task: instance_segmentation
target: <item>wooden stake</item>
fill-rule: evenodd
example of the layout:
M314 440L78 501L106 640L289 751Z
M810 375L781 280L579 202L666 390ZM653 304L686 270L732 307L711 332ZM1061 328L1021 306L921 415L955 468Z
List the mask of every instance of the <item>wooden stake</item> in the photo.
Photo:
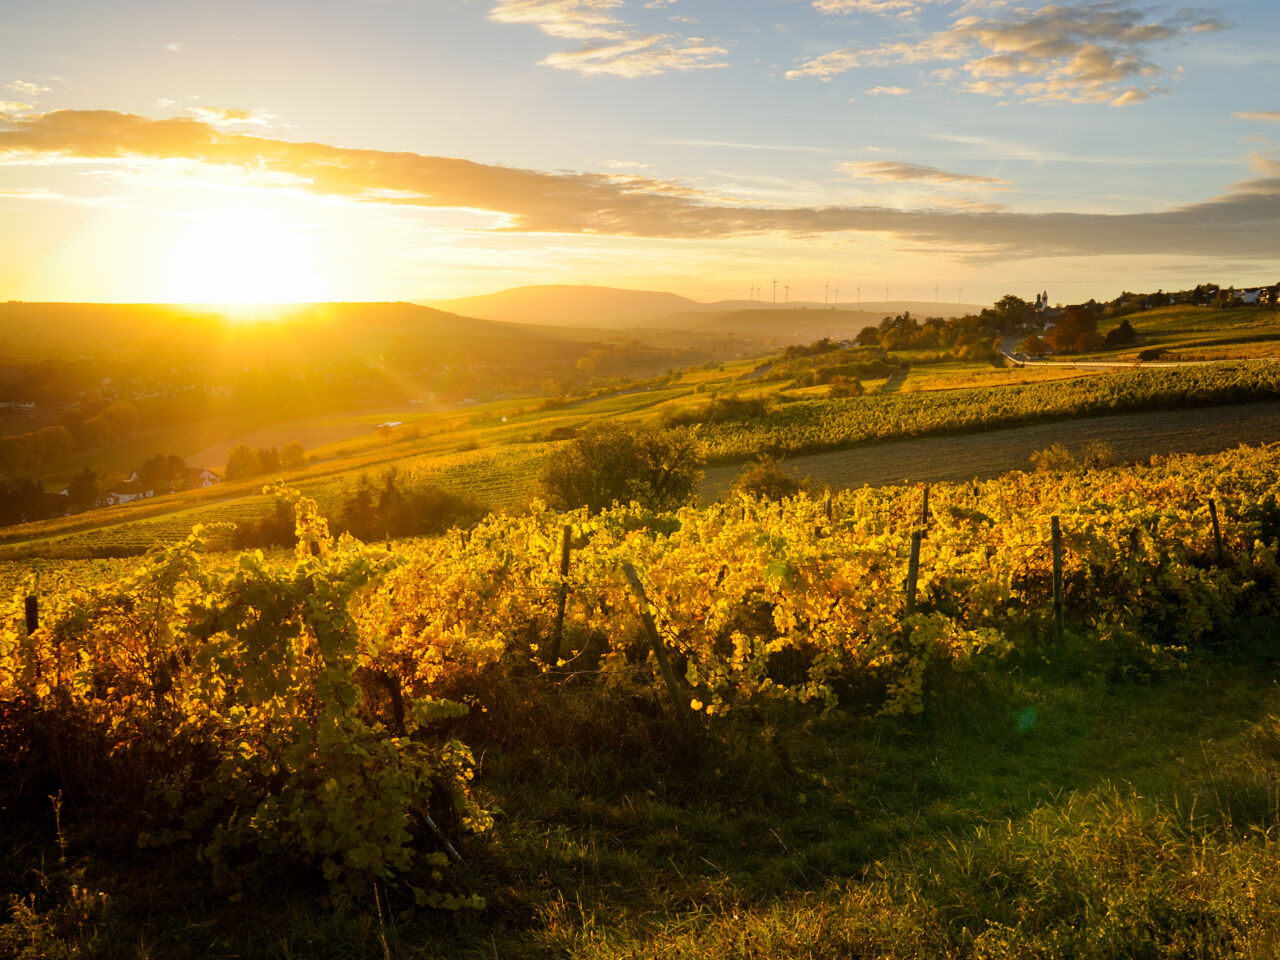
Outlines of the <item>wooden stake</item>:
M633 565L627 561L621 566L639 605L641 618L669 693L677 718L683 729L688 730L691 722L691 710L688 699L678 685L649 607L643 586Z
M1217 563L1221 564L1223 561L1223 548L1219 522L1215 503L1214 499L1210 498L1208 503L1215 544L1215 554Z
M929 485L925 484L923 490L923 496L921 516L921 525L927 528L929 521Z
M1053 597L1056 635L1059 642L1063 641L1064 631L1063 608L1063 576L1061 535L1059 518L1055 515L1051 517L1051 529L1053 564Z
M28 635L33 633L39 628L39 612L38 597L34 595L30 595L25 598L25 614L26 628Z
M547 663L554 666L559 658L568 589L567 577L569 569L573 525L565 524L562 531L561 553L559 571L560 581L557 610L551 646L548 652Z
M919 556L922 538L922 531L917 530L912 533L911 548L906 586L906 616L910 617L915 613L917 584L919 569Z

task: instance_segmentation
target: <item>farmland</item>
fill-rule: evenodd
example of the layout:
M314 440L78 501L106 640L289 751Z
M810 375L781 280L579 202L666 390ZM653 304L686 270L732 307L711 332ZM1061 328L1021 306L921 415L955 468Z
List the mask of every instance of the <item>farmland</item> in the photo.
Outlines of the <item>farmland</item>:
M0 530L0 784L21 828L0 845L11 909L0 947L17 956L848 956L1118 956L1141 942L1153 957L1255 955L1277 934L1280 892L1268 879L1280 828L1273 783L1280 772L1275 619L1280 606L1280 376L1269 361L1114 372L1021 370L909 351L881 355L828 346L699 365L575 395L357 410L246 428L258 444L314 427L306 461L293 469ZM685 437L711 461L697 506L618 505L598 512L547 507L539 475L597 427ZM392 476L407 494L434 485L471 494L491 511L461 528L417 538L334 536L361 486L376 493ZM729 491L745 462L772 452L812 490L780 502ZM283 506L295 517L298 545L230 550L231 524L249 527ZM875 369L853 396L833 396L838 370ZM1102 443L1110 466L1064 454ZM1032 471L1031 454L1057 445L1064 453ZM184 891L180 901L153 897L155 885Z
M1275 663L1277 449L1266 447L1074 474L1020 474L933 489L913 612L901 589L921 502L918 488L864 488L833 499L688 508L667 516L621 507L595 518L540 512L489 519L470 532L383 549L328 541L301 504L305 540L296 557L201 559L195 541L141 563L86 562L36 587L30 570L13 585L40 593L50 642L29 642L8 626L2 681L26 692L5 728L29 756L18 783L63 778L64 793L6 857L47 849L50 865L12 892L31 907L3 930L8 943L117 956L134 935L169 937L169 955L239 952L338 956L387 939L396 951L434 955L658 955L760 949L783 955L801 941L891 955L1069 944L1081 956L1138 936L1172 953L1192 935L1212 953L1267 940L1275 893L1262 878L1274 853ZM290 766L287 716L321 707L304 684L360 684L359 663L396 678L405 720L366 686L367 710L324 706L317 721L347 730L339 744L302 743L389 785L382 804L395 804L416 742L451 785L462 865L411 858L406 834L381 832L394 806L368 807L369 828L333 823L341 846L300 841L293 816L338 818L362 797ZM267 804L251 832L220 830L182 811L208 788L183 766L206 751L230 751L210 772L233 778L235 804ZM268 944L259 917L315 884L297 871L326 858L329 895L344 903L372 879L392 913L364 928L357 913L293 907ZM695 713L693 742L680 730L619 563L639 569L653 616ZM197 848L214 869L181 919L133 886L131 862L162 878L190 863ZM558 533L565 521L576 527L560 661L546 664L554 627ZM1065 633L1054 639L1048 514L1063 520ZM57 774L38 737L47 711L74 702L61 733L79 745ZM290 864L268 899L226 914L216 908L221 883L260 883ZM239 675L254 711L228 710L222 679ZM142 757L171 786L158 795L133 777ZM987 883L992 867L1023 871L1034 887ZM148 823L142 851L104 840ZM332 653L308 652L312 631L331 631ZM271 792L281 781L305 807L281 808ZM377 739L401 721L426 739ZM1221 553L1209 521L1208 500L1219 504ZM257 846L297 852L262 861ZM317 590L331 597L323 609L306 605ZM279 765L286 782L252 773ZM462 909L456 920L433 919L443 907Z

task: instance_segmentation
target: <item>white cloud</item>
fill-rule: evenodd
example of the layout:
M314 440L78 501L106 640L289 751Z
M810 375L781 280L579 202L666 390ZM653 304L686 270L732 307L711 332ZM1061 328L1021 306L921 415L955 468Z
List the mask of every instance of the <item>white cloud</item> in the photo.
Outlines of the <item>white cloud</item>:
M697 37L681 37L666 33L643 34L631 23L615 15L625 8L627 0L497 0L488 17L498 23L533 25L549 36L581 42L577 48L553 53L541 61L539 65L577 71L585 75L605 74L631 78L671 72L722 67L727 50L716 43ZM671 3L651 0L643 5L649 9L667 8ZM688 19L676 16L670 20Z
M881 95L903 96L911 93L910 88L906 88L898 86L878 86L866 91L868 95L876 96Z
M10 90L23 96L31 98L36 98L42 93L52 92L51 88L35 83L21 80L17 80L5 85Z
M814 0L813 5L815 9L827 14L874 13L883 15L914 16L928 0Z
M1154 80L1165 71L1147 57L1150 46L1224 27L1222 22L1187 10L1160 20L1148 20L1148 11L1108 0L1075 6L1048 5L1034 11L1017 7L1000 16L957 15L950 27L913 42L900 40L875 46L842 48L810 60L785 74L789 78L816 77L826 79L855 68L918 63L959 63L959 72L953 67L935 71L935 77L943 82L958 82L968 92L997 97L1015 97L1031 102L1106 103L1117 106L1140 102L1153 94L1165 92Z

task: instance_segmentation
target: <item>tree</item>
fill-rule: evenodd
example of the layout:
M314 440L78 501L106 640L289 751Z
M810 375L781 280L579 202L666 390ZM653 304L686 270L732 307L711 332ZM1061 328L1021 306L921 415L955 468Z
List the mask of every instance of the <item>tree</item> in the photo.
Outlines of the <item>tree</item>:
M1107 333L1104 338L1104 345L1109 348L1125 346L1135 344L1138 340L1137 334L1127 318L1122 320L1118 326Z
M229 482L254 476L262 472L261 462L259 456L259 451L246 444L238 444L229 453L223 477Z
M1071 351L1087 351L1101 345L1101 339L1097 337L1097 314L1087 305L1074 305L1064 309L1061 317L1048 333L1048 339L1055 350L1064 352Z
M157 454L143 462L135 471L139 481L145 486L157 492L170 492L179 486L186 470L186 463L182 458L172 454L168 455Z
M306 465L305 450L302 444L295 441L286 444L282 449L280 458L282 467L288 470L298 469Z
M1025 339L1021 345L1022 352L1031 357L1039 357L1043 356L1049 352L1050 348L1049 344L1041 337L1033 334Z
M101 477L91 468L87 466L71 481L68 487L68 496L71 508L77 511L86 510L94 507L101 497Z
M570 442L538 477L552 506L566 510L585 505L591 513L599 512L616 502L627 503L634 501L653 509L672 509L691 500L702 477L703 460L693 437L684 431L632 430L613 424L600 424Z

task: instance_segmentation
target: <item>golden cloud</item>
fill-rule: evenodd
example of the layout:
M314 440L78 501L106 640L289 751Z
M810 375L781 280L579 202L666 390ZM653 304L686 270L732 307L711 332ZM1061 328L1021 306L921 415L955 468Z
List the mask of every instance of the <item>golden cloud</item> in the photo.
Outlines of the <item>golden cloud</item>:
M873 206L775 207L752 205L652 178L582 173L549 173L473 162L466 159L296 142L225 131L193 118L154 119L122 112L62 110L43 114L0 117L0 162L15 166L70 162L178 160L244 169L261 182L291 184L314 193L365 202L436 208L467 208L494 212L506 218L505 231L690 239L772 234L799 236L847 232L873 232L966 259L1083 255L1165 254L1256 258L1260 251L1280 250L1280 166L1270 157L1256 157L1253 169L1262 177L1239 184L1228 196L1162 212L1114 215L1058 213L1035 214L933 209L912 211Z

